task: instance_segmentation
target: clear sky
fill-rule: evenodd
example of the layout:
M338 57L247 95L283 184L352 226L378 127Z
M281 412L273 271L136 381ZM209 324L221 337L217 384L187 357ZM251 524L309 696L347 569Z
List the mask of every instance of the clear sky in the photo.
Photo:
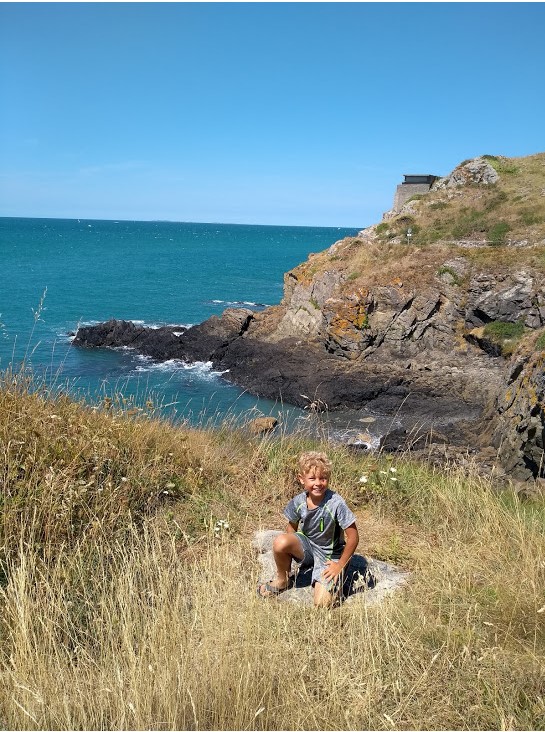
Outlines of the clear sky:
M376 223L392 204L395 187L406 173L448 174L460 161L481 154L520 156L545 151L545 3L129 3L0 3L0 216L134 219L359 227Z

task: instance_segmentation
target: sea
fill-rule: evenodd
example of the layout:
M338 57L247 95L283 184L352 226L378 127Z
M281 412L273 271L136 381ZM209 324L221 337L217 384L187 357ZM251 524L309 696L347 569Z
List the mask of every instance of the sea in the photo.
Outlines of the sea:
M230 383L208 363L156 362L128 349L82 349L71 346L77 327L116 318L156 327L164 324L190 326L231 307L247 307L257 311L280 302L283 295L283 274L308 258L309 253L322 251L338 240L356 233L355 229L311 227L218 224L156 221L14 218L0 217L0 371L28 369L37 381L96 406L108 398L137 410L151 409L156 417L194 426L216 426L228 421L238 424L258 416L275 416L288 433L313 422L307 410L253 396ZM360 411L320 415L320 426L339 438L356 435L377 418Z

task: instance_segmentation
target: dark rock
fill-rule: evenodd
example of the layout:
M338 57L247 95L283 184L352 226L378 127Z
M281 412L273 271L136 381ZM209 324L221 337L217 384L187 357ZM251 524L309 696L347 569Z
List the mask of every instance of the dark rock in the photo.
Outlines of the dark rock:
M407 439L407 430L403 428L397 428L389 431L388 433L381 437L379 447L382 452L394 452L403 450L405 447Z
M545 353L539 352L530 354L515 361L507 371L503 388L499 392L492 411L492 423L493 427L492 444L498 449L500 462L505 472L517 480L523 481L545 477Z
M143 354L158 360L165 360L175 358L181 358L180 336L176 335L186 330L185 326L166 326L158 328L150 328L135 324L129 321L110 320L106 322L91 326L84 326L79 328L72 345L85 348L102 347L118 348L122 347L134 349Z
M253 315L252 311L239 308L226 309L221 317L213 316L202 324L188 328L181 326L165 326L158 328L149 328L126 321L111 320L97 325L80 327L72 345L80 347L127 347L158 360L179 359L189 362L219 360L218 354L246 330Z

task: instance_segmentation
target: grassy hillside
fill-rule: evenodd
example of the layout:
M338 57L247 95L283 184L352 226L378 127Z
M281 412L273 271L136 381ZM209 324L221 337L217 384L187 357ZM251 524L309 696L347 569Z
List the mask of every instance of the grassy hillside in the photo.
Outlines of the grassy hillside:
M348 292L397 279L407 280L416 285L430 283L443 262L450 257L462 255L477 265L497 271L518 267L530 266L545 275L545 152L522 158L484 156L499 174L499 181L490 185L469 184L417 195L409 201L408 210L367 229L362 237L349 238L329 251L314 255L296 270L301 276L311 277L332 267L343 271L347 278L344 289ZM461 248L460 241L471 242L473 246Z
M323 612L259 599L256 595L257 567L249 542L255 529L282 527L281 509L295 491L294 469L301 448L321 447L304 436L257 439L229 427L197 430L160 423L143 412L125 411L122 398L91 408L41 390L22 376L5 374L0 385L1 556L0 718L3 728L23 729L537 729L545 727L545 506L542 498L522 503L513 491L495 492L494 481L448 469L433 469L410 462L328 448L334 465L332 487L341 491L358 516L362 553L397 562L413 572L407 588L379 608L366 608L356 603Z
M493 185L473 184L433 191L421 197L414 196L415 212L413 217L403 214L379 226L379 234L384 241L398 236L406 238L407 228L412 224L412 237L416 245L425 245L436 241L477 240L486 241L492 246L499 246L511 242L521 242L536 243L545 239L545 153L522 158L508 158L487 155L483 156L499 175L499 180Z

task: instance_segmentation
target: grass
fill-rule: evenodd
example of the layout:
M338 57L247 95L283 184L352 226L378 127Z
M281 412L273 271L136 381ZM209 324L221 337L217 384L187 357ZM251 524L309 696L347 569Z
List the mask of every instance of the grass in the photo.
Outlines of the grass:
M449 275L453 283L451 284L460 285L461 281L460 277L456 271L452 267L446 266L441 266L437 272L437 276L442 277L440 276L445 274Z
M500 346L503 355L508 356L513 353L517 345L524 335L525 331L524 323L520 322L515 323L500 321L491 321L484 326L483 332L484 336L494 343Z
M300 449L325 446L301 435L255 439L229 425L200 430L177 427L101 406L93 409L33 387L26 379L6 374L0 387L0 469L2 473L0 672L0 718L5 729L535 729L545 727L543 688L545 677L545 507L542 502L523 504L514 493L495 491L494 481L446 467L440 470L410 460L360 455L328 446L333 463L333 488L339 489L357 513L361 537L360 552L396 560L413 573L405 590L377 608L355 603L327 612L261 600L256 597L257 567L249 545L254 529L282 527L281 510L296 489L294 471ZM229 520L229 530L213 531L218 519Z

